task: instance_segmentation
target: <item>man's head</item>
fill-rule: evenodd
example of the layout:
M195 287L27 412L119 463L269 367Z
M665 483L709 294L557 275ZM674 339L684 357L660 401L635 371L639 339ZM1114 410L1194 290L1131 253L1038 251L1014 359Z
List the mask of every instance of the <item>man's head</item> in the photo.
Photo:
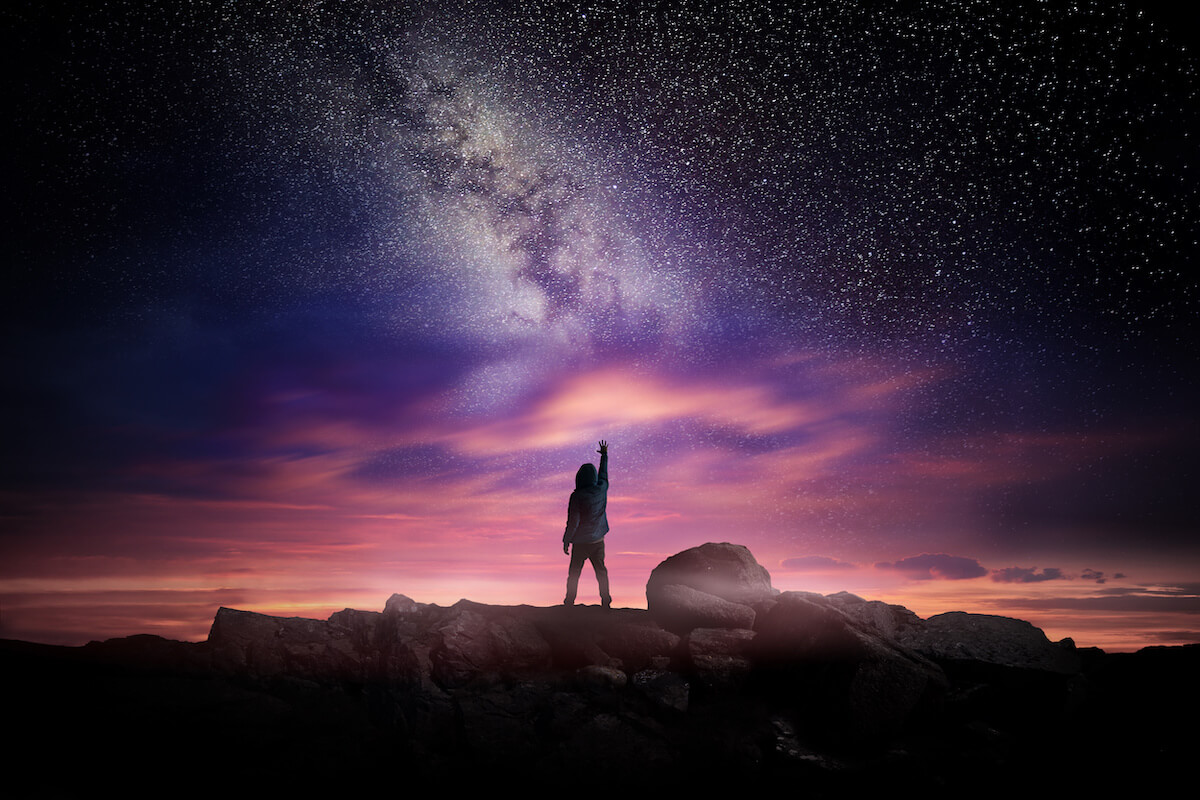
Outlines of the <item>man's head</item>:
M575 482L578 489L596 485L597 481L597 471L594 465L590 463L585 463L578 469Z

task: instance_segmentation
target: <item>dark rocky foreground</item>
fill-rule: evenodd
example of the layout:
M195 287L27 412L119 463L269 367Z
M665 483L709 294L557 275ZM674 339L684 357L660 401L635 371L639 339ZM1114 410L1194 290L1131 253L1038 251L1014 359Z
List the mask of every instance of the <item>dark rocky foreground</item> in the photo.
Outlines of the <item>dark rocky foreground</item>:
M6 796L76 797L111 788L124 796L318 796L356 792L400 796L418 791L499 790L594 795L636 791L774 790L807 797L856 796L865 791L914 790L922 795L1053 796L1066 792L1105 796L1128 781L1140 794L1190 777L1199 695L1196 684L1200 647L1149 648L1134 654L1111 654L1048 641L1040 630L1021 620L956 612L922 620L906 609L849 595L777 592L746 547L711 543L673 556L651 573L646 610L482 605L465 600L446 608L392 595L382 612L346 609L326 621L275 617L221 608L206 642L192 644L139 635L71 648L2 641L5 727L17 740L4 746Z

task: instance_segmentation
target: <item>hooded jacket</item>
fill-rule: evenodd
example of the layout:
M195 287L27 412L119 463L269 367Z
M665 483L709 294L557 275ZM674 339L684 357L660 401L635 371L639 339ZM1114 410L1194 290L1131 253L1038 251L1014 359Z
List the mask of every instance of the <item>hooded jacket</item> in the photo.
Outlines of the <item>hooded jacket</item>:
M568 517L563 539L564 543L592 543L601 541L609 530L606 514L607 492L609 485L607 469L607 453L602 453L598 475L594 465L587 463L580 467L576 475L576 487L570 496L568 506Z

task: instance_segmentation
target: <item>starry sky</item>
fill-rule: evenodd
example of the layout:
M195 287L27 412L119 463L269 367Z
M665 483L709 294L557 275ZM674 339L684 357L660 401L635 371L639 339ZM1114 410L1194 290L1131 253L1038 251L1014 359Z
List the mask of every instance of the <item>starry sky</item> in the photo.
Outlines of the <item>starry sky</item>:
M922 616L956 609L1020 617L1081 645L1116 650L1200 641L1200 553L1194 499L1198 475L1197 65L1191 24L1165 4L1097 2L370 2L81 2L13 2L1 14L5 57L3 403L6 414L0 495L0 636L68 645L140 632L201 641L219 605L317 619L342 608L379 609L393 591L423 602L561 603L567 563L560 544L574 472L604 438L611 447L608 558L616 605L645 607L644 582L663 557L710 540L746 544L782 590L843 591L905 605ZM597 603L591 571L584 572L579 601Z

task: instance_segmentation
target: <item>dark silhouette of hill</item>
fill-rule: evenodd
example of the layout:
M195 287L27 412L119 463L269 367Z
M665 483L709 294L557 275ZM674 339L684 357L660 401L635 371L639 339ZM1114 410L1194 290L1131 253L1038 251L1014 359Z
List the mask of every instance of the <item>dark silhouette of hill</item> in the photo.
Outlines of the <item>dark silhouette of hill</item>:
M18 735L7 748L6 796L76 797L107 787L128 796L316 796L333 792L501 789L555 793L787 788L815 797L913 789L919 796L1090 793L1098 775L1109 788L1128 778L1143 791L1184 779L1194 742L1170 721L1195 719L1200 646L1152 648L1125 655L1049 641L1039 629L1021 620L957 612L921 619L907 609L850 595L776 591L746 547L710 543L666 559L649 577L646 610L485 605L464 600L445 608L393 594L382 611L342 610L326 620L273 617L222 607L205 642L188 644L143 634L71 648L1 640L7 728Z

